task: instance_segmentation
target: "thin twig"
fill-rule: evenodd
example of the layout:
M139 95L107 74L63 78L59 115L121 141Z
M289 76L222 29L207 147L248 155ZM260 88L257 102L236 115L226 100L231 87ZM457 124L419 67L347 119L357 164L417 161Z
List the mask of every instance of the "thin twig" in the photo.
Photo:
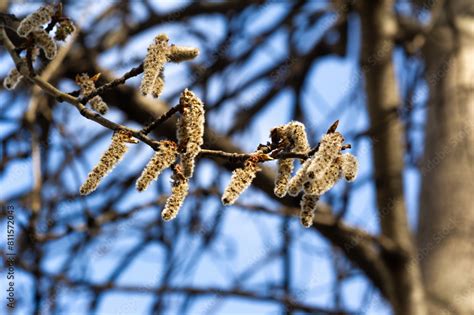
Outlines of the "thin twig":
M144 135L148 135L148 134L174 115L174 114L182 109L182 105L178 104L169 109L167 112L162 115L157 119L148 125L144 127L141 131Z

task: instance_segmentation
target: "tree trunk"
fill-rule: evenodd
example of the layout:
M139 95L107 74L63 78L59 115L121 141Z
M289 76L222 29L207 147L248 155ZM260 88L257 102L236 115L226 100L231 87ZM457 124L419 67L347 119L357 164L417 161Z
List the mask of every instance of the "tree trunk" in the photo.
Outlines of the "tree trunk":
M420 262L429 305L429 314L474 314L474 247L472 238L474 229L474 187L473 183L474 143L473 125L474 119L474 6L471 0L446 1L428 37L424 52L427 68L427 79L430 91L430 96L426 128L425 155L421 171L422 179L418 239L418 258Z

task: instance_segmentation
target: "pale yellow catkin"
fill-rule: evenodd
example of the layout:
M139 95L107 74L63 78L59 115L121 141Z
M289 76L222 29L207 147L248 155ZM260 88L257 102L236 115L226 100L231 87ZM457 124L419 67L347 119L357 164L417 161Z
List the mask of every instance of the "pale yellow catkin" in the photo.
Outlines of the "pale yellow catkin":
M278 172L275 181L274 193L277 197L282 198L286 195L293 168L293 159L282 159L278 160Z
M17 29L17 34L22 37L27 37L29 33L33 32L43 25L49 22L51 18L54 13L54 9L52 5L47 5L40 8L36 11L24 18L20 23Z
M171 194L167 200L164 208L161 214L162 218L167 221L174 219L177 215L188 193L189 187L189 181L180 174L175 173L172 178L173 180L172 186L172 190Z
M159 142L159 150L155 153L146 166L142 172L136 183L136 187L139 192L146 190L152 181L157 180L161 172L172 165L175 162L177 154L177 146L175 142L169 141L164 140Z
M342 160L339 153L339 156L334 159L333 160L325 171L323 176L319 177L315 179L308 179L304 184L304 190L306 194L315 195L321 196L322 195L334 186L337 181L341 176L341 172Z
M182 112L182 116L179 122L178 130L177 132L179 141L186 144L185 152L181 156L181 160L183 168L183 173L186 178L189 178L193 175L196 156L199 154L203 142L205 118L205 114L203 102L192 92L186 88L181 95L180 100L180 105L183 107ZM179 130L183 128L185 130Z
M35 42L38 47L44 51L46 58L50 60L54 59L57 54L57 47L56 43L49 35L44 29L38 29L33 32L33 34L35 38Z
M192 47L179 46L175 45L171 45L169 49L168 56L168 60L172 62L177 62L188 61L193 59L198 56L199 52L199 49Z
M358 163L357 158L353 155L349 153L346 153L341 155L342 163L342 173L347 181L351 182L355 180L357 176L358 170Z
M299 170L296 173L290 180L289 184L288 185L288 194L291 196L297 196L302 189L303 189L303 185L306 180L307 177L306 172L308 168L311 163L311 159L307 159L301 166Z
M81 195L87 195L94 191L98 186L100 182L115 166L124 156L128 149L126 143L130 141L130 135L123 131L116 131L113 136L110 146L108 148L104 153L98 163L89 174L88 177L81 187L80 192Z
M94 81L85 73L76 76L76 83L80 86L82 94L86 97L95 91L96 87ZM105 114L108 110L108 106L98 94L89 100L90 105L93 110L101 114Z
M256 176L260 169L256 162L252 160L247 160L243 168L239 168L233 171L233 173L230 182L226 188L221 199L221 200L224 205L233 205L240 195L249 187Z
M320 179L325 173L335 158L337 157L341 150L344 139L342 135L338 131L333 133L325 134L322 138L320 142L319 148L317 152L311 160L311 164L309 166L307 170L307 177L312 180Z
M143 95L151 94L155 97L159 97L163 89L164 85L163 69L164 65L167 60L169 38L164 34L160 34L155 37L154 42L148 47L146 56L144 62L144 75L140 86L140 90Z
M5 78L3 82L4 89L11 90L15 89L18 84L19 84L23 77L19 71L15 68L13 68Z
M313 223L315 213L318 200L319 200L319 196L315 195L312 195L304 194L301 200L300 205L300 220L303 226L307 228L311 227Z

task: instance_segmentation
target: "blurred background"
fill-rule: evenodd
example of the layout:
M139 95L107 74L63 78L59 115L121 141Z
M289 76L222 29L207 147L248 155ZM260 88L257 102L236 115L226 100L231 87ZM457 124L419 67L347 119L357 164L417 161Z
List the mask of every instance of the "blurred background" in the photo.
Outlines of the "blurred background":
M137 193L134 183L154 151L143 143L131 146L128 154L92 195L83 197L78 189L109 144L113 132L82 116L73 105L52 98L25 80L12 92L0 87L0 177L2 276L0 313L9 312L4 296L7 285L7 211L15 209L15 314L429 314L474 314L474 285L472 232L474 228L472 169L473 154L474 9L471 1L361 1L123 1L111 1L63 1L63 14L73 20L78 31L60 45L60 54L51 63L41 55L35 67L38 74L65 93L79 89L73 80L77 73L102 74L96 85L105 84L140 64L155 36L165 32L173 44L196 47L201 51L194 61L165 65L165 91L159 99L141 96L138 89L142 75L102 94L110 109L105 118L138 130L177 103L180 92L189 87L205 102L206 118L205 148L233 152L251 152L269 140L270 128L295 120L304 122L312 147L335 120L360 163L358 179L353 183L340 182L322 198L313 228L305 229L298 219L299 198L279 199L272 194L276 163L271 161L234 206L224 207L219 200L237 164L220 159L200 159L190 186L190 193L176 220L164 223L159 215L171 190L169 169L145 193ZM42 6L41 1L0 0L1 24L14 44L16 35L8 26ZM14 66L11 55L0 45L0 76L2 80ZM154 139L175 139L174 119L151 134Z

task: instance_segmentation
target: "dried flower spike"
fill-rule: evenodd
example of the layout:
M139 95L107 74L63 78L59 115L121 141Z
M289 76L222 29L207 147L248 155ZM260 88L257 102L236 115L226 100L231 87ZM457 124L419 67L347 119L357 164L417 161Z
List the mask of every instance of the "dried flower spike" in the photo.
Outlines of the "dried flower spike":
M100 182L115 166L124 156L128 149L126 145L127 142L130 142L131 137L126 131L119 130L114 133L111 143L109 147L104 153L98 163L89 174L87 179L81 187L80 190L81 195L87 195L94 191L98 186Z
M204 131L205 115L204 106L202 102L194 93L187 89L185 89L181 95L180 100L180 104L182 107L182 116L179 122L178 130L177 132L180 145L185 144L185 151L181 156L181 161L185 178L190 178L194 171L195 158L199 154L203 141Z
M95 91L96 87L94 82L98 77L98 75L91 78L85 73L76 76L76 83L80 86L82 94L86 97ZM97 112L103 115L108 111L108 106L99 95L95 95L89 102L92 109Z
M167 60L168 46L168 42L169 40L166 34L161 34L156 36L153 43L148 47L147 54L144 63L144 74L143 78L141 82L140 90L143 95L153 94L154 97L158 97L161 93L164 85L163 70L164 65Z
M29 33L36 30L43 25L50 21L54 13L54 8L50 5L46 5L29 15L21 21L19 25L17 30L17 34L22 37L27 37Z
M50 60L54 59L57 53L57 46L55 42L44 29L38 29L33 32L33 34L35 38L36 45L44 51L46 57Z
M155 153L142 172L139 178L136 183L136 187L138 191L142 191L146 190L149 185L153 180L157 180L161 172L167 168L173 163L175 162L177 153L177 145L172 141L168 141L159 141L160 149Z
M354 181L357 175L358 171L358 163L357 158L353 155L349 153L346 153L341 155L342 163L342 173L347 181L351 182Z
M185 178L181 172L180 166L179 165L174 168L174 172L172 177L173 181L172 186L172 190L171 194L167 200L164 208L161 214L162 218L166 221L174 219L177 215L181 207L188 192L189 186L189 181Z
M301 200L300 205L301 209L300 210L300 220L301 222L304 227L308 228L313 225L314 214L316 210L316 206L319 199L319 196L315 195L312 195L304 194Z
M13 68L10 72L5 78L3 82L3 85L5 89L12 90L16 88L16 87L23 77L19 71L15 68Z
M234 170L229 184L225 190L221 200L224 205L233 205L240 195L250 186L258 171L260 170L255 159L249 158L245 163L244 167Z
M199 53L199 49L193 47L189 47L172 45L169 49L168 58L169 61L173 62L177 62L188 61L194 59Z
M286 195L288 187L288 184L290 180L292 171L293 169L293 159L280 159L278 162L278 173L275 182L274 192L277 197L282 198Z

